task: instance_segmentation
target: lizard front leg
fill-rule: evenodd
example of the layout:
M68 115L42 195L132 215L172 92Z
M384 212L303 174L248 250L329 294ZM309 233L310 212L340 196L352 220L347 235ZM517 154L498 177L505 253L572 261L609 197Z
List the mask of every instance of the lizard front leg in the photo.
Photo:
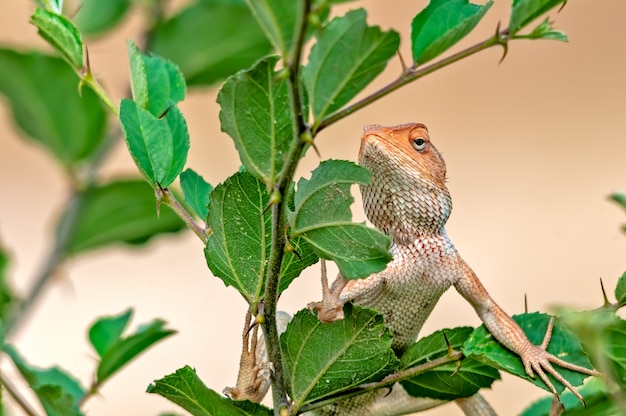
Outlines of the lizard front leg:
M538 346L531 343L517 323L501 308L494 302L476 275L465 261L459 257L462 274L454 285L457 290L474 308L478 315L492 335L507 348L519 355L524 365L526 372L532 377L537 374L554 395L558 395L557 391L546 375L548 373L555 377L583 403L583 399L576 389L555 370L552 364L556 364L562 367L588 375L598 376L599 372L584 367L572 364L557 357L546 351L550 338L554 320L551 320L542 344Z

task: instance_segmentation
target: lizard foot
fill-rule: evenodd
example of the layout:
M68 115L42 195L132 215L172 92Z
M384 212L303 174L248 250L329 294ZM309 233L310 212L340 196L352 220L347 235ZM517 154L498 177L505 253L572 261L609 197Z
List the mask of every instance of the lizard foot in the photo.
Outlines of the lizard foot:
M599 376L600 372L573 364L563 360L551 354L546 350L550 341L554 324L554 317L552 317L548 325L542 344L538 346L528 343L526 347L519 353L525 368L526 373L534 378L536 373L551 391L553 394L559 396L554 386L547 377L546 373L550 374L560 382L577 397L581 403L585 404L583 397L578 392L567 380L554 369L552 363L568 369L592 376Z
M321 275L322 291L323 297L321 301L317 302L310 302L307 306L310 311L315 310L318 312L318 319L324 323L331 323L343 319L343 303L340 299L341 292L347 283L347 280L340 276L334 281L331 288L329 288L326 270L325 260L321 258Z

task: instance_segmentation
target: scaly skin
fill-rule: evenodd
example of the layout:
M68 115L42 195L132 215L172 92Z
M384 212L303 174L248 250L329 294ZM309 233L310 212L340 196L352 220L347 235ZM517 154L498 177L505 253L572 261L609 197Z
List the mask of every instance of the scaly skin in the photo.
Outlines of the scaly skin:
M348 301L377 310L382 313L393 336L392 348L400 355L415 341L424 323L442 294L452 285L471 304L488 329L501 343L521 357L528 374L536 374L557 394L545 374L550 373L581 399L576 390L554 370L551 363L590 375L598 375L595 371L567 363L545 351L550 333L542 346L532 345L519 326L491 298L475 274L455 249L444 228L452 208L451 197L445 185L446 169L444 160L430 140L425 125L412 123L391 127L367 126L361 141L359 164L371 170L372 182L361 187L365 212L372 224L391 237L390 253L394 256L386 269L365 279L346 281L339 277L333 285L331 298L314 305L321 320L330 321L340 318L337 307ZM332 408L324 408L323 414L346 415L361 415L380 414L371 412L373 396L356 401L349 399ZM415 402L415 407L407 409L403 400L395 398L383 407L388 414L404 414L439 404L432 401L427 405L420 404L422 399L414 399L407 396L406 400ZM466 414L479 415L495 414L480 396L458 402ZM388 408L401 402L403 408L394 413Z

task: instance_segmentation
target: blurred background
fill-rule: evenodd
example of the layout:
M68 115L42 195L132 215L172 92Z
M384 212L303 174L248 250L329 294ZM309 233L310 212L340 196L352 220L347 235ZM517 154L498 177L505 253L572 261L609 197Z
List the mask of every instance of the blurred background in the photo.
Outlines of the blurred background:
M511 42L507 58L498 65L502 51L494 48L438 72L396 92L322 132L316 143L323 157L355 160L364 124L392 125L414 121L427 124L434 142L447 160L450 191L455 205L447 230L464 259L471 265L496 301L510 314L523 312L525 293L531 310L549 311L552 306L565 304L580 308L598 307L602 302L599 278L610 291L626 267L626 236L619 230L626 220L623 210L606 199L610 193L626 188L626 41L623 30L626 2L619 0L570 1L561 13L551 15L556 27L568 33L569 43L538 41ZM178 236L158 238L145 248L116 247L89 253L67 264L24 325L11 340L31 363L43 367L58 364L86 383L91 378L96 356L86 340L86 330L97 316L119 313L131 305L136 311L133 325L160 317L179 333L161 342L113 377L85 407L90 415L153 415L178 408L160 397L144 393L149 383L187 364L195 368L205 384L217 391L235 384L245 304L236 291L226 287L207 270L201 243L189 231ZM68 191L63 173L45 151L28 143L14 130L6 103L0 99L0 238L13 257L9 279L20 293L25 293L46 254L58 209L63 205ZM193 89L181 107L189 126L192 147L187 164L214 185L222 181L240 166L232 141L220 131L214 88ZM130 16L113 36L87 42L94 71L117 102L123 97L129 85L125 39L137 39L143 23L138 12ZM413 16L428 2L364 0L337 7L337 15L351 8L366 7L370 23L402 32L401 54L410 59L409 28ZM23 0L0 1L0 46L49 50L28 21L35 2ZM545 392L506 375L484 394L500 414L515 414ZM423 336L439 328L481 323L471 308L453 289L445 295L424 328ZM318 267L313 267L297 280L281 299L280 308L291 313L320 298ZM453 52L492 35L499 20L507 22L510 1L497 0L483 21ZM106 178L138 174L122 142L101 171ZM396 58L365 93L394 80L402 68ZM311 151L298 172L306 176L320 161ZM430 415L461 415L459 408L450 405L424 413ZM358 199L353 208L356 220L365 220ZM15 371L4 362L10 377Z

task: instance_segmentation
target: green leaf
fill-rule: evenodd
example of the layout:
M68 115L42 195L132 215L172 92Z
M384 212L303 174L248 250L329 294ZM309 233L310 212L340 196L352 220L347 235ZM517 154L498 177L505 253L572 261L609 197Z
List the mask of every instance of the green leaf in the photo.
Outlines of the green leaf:
M91 36L101 34L113 28L122 21L129 10L132 4L131 0L83 0L82 5L76 16L76 23L81 32L87 36Z
M520 35L514 36L514 38L537 39L551 40L555 40L564 42L568 42L567 35L562 31L558 30L554 30L548 18L547 18L528 35Z
M210 197L213 187L209 184L199 175L191 169L187 169L180 174L180 182L185 201L201 219L206 220L208 213L208 208Z
M610 195L610 199L617 203L623 208L626 210L626 193L615 193Z
M168 186L178 177L185 165L189 146L189 136L185 119L176 105L169 106L163 117L158 118L129 99L123 99L121 104L119 117L129 150L136 164L144 176L153 186L164 188Z
M78 82L76 76L63 60L36 52L22 53L7 49L0 49L0 90L8 99L15 123L28 137L44 146L53 153L58 160L70 168L79 162L89 158L104 140L106 125L106 114L97 96L90 89L85 89L80 97L77 88Z
M301 24L301 20L303 13L302 9L304 4L302 0L247 0L247 3L260 26L274 47L275 50L280 51L284 58L288 57L292 49L294 41L297 35L297 31Z
M56 366L46 369L42 369L29 365L12 345L5 344L3 348L4 352L9 355L20 372L38 398L48 416L78 416L83 415L78 406L80 399L85 395L85 390L75 378Z
M83 66L83 43L80 33L74 24L64 16L41 8L37 8L31 17L31 21L38 29L39 35L47 41L53 48L59 52L68 63L76 70L81 70Z
M513 0L510 20L509 25L510 34L515 35L520 30L534 20L551 9L559 5L564 5L567 0Z
M221 107L220 115L221 129L233 138L242 162L248 171L260 177L268 184L273 184L282 167L285 156L294 137L293 115L291 110L289 90L287 80L283 78L277 80L274 70L278 57L270 57L256 64L250 71L243 71L228 79L220 91L217 100Z
M396 369L399 363L391 348L392 339L389 330L385 327L382 316L375 311L346 304L344 308L345 319L329 324L324 324L306 309L298 312L293 318L280 338L283 355L284 369L288 392L293 401L293 405L296 410L308 402L335 394L363 383L379 380Z
M168 208L162 208L158 217L156 212L154 191L144 182L140 180L126 180L113 182L85 190L84 199L76 214L75 224L72 230L66 250L68 255L73 255L114 243L144 244L155 235L168 232L176 232L185 228L184 224L173 211ZM65 227L67 218L63 218L60 223L59 228Z
M189 85L212 84L254 64L257 60L271 52L272 47L246 5L243 1L205 0L191 5L165 22L155 30L151 49L157 54L172 60L179 65Z
M366 12L362 8L348 13L344 16L333 19L323 30L311 51L308 63L303 71L303 79L309 95L316 127L325 116L341 108L359 93L379 74L383 71L389 59L396 53L400 42L398 33L394 31L382 32L379 27L368 27L366 23Z
M469 397L478 392L481 388L490 387L494 381L500 379L500 374L495 368L488 366L470 358L465 358L458 369L456 362L440 366L432 370L401 382L402 385L409 394L415 397L429 397L442 400L452 400L462 397ZM461 348L464 342L474 329L470 327L461 327L457 328L441 330L421 339L410 347L401 357L400 369L405 369L426 363L449 354L446 342L446 336L451 347L457 350Z
M585 400L584 404L579 401L572 392L566 391L559 396L559 400L565 410L565 415L570 416L623 416L623 412L615 403L612 396L608 391L600 378L592 378L580 388L578 390ZM550 411L553 399L552 394L535 402L526 408L519 416L547 416L551 415Z
M13 304L16 299L12 289L9 284L8 279L8 267L10 262L9 255L0 244L0 324L4 321L11 311ZM3 332L0 325L0 346L4 343L2 337Z
M295 210L290 213L290 223L293 235L301 237L309 243L318 256L335 261L343 277L347 279L362 278L383 270L391 259L388 249L390 238L379 231L362 224L352 223L350 206L354 200L349 191L352 184L367 184L370 180L370 173L366 169L351 162L338 160L328 160L322 162L312 173L311 180L301 179L298 183L295 198Z
M186 85L183 75L175 64L158 56L143 54L132 41L128 41L128 52L131 70L131 88L134 102L143 109L148 110L154 117L159 117L174 104L183 100L186 93Z
M232 401L220 395L206 386L197 375L195 370L186 365L174 373L155 381L148 386L147 393L158 394L181 407L194 416L273 416L273 411L259 404L248 401Z
M177 332L176 331L164 328L165 322L158 319L146 324L141 325L135 332L125 337L121 337L121 333L132 315L133 310L128 310L119 316L97 321L90 329L89 333L92 344L101 357L96 373L96 383L101 384L121 368L157 342Z
M133 309L129 309L117 316L111 316L99 318L90 328L88 333L90 342L100 357L101 357L119 341L123 332L126 328L132 317L133 313Z
M475 27L492 5L493 1L488 2L483 6L470 3L466 0L430 0L428 6L415 16L412 22L412 31L411 35L413 58L414 63L422 64L436 57L451 47L463 38Z
M224 183L217 186L211 194L207 224L213 231L208 241L205 252L208 265L213 274L223 280L225 284L236 288L249 303L259 300L263 292L271 246L271 211L266 209L270 200L266 186L257 178L246 172L239 172L227 179ZM285 253L281 270L280 291L284 290L300 274L302 270L317 261L317 257L302 239L296 238L291 241L300 257L292 252Z
M616 298L619 305L624 305L626 302L626 272L624 272L618 281L614 292Z
M550 391L539 377L531 378L525 371L521 359L514 353L503 346L482 325L473 332L464 345L464 354L469 357L527 380L546 391ZM579 339L557 321L554 326L551 339L547 351L556 356L576 365L591 368L589 360L580 343ZM548 314L534 313L512 316L526 334L531 343L538 345L542 343L550 318ZM555 370L574 386L581 385L587 375L559 367L555 365ZM548 377L558 392L563 392L564 386L548 373Z

